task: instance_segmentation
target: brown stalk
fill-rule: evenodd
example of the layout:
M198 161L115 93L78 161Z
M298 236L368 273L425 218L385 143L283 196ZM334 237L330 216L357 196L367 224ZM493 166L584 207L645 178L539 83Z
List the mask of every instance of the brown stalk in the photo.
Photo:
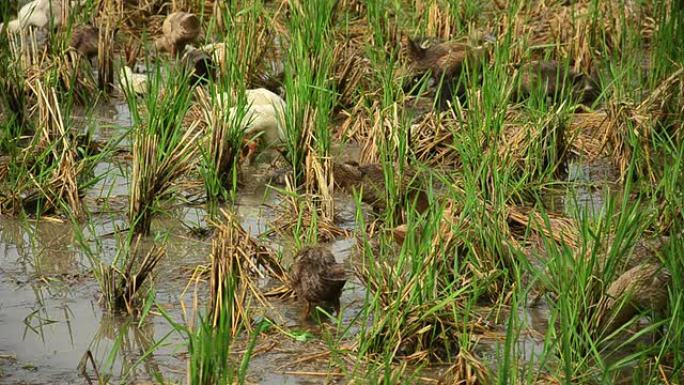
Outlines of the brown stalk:
M210 310L213 324L217 325L222 314L225 314L223 306L230 306L232 330L236 333L242 325L250 331L252 321L251 310L254 306L249 302L254 299L260 307L266 308L271 307L255 281L254 276L265 277L264 272L270 276L282 282L286 282L286 276L282 267L269 250L255 242L239 223L234 214L222 209L220 221L212 222L215 229L215 236L212 242L210 283L211 303Z
M141 238L139 235L133 242L122 271L115 266L102 263L100 265L100 273L105 284L102 289L105 305L110 311L124 311L134 316L139 311L142 299L141 294L141 290L146 282L150 281L154 270L165 254L165 249L154 244L147 253L143 254L140 249L141 243Z
M101 11L98 19L101 23L98 29L98 52L97 57L98 79L98 89L106 93L111 92L115 83L114 77L113 58L114 38L116 31L112 23L115 17L114 4L114 0L103 0L100 4Z

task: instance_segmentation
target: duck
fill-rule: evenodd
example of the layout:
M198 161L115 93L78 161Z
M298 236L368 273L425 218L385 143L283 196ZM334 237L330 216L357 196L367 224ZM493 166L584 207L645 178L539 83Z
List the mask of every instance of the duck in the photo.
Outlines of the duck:
M594 72L591 76L573 70L568 68L565 76L565 66L554 60L548 61L534 61L518 66L518 72L520 79L518 92L519 96L528 96L541 88L544 95L548 98L555 98L564 87L569 87L574 99L578 100L584 104L591 104L597 99L600 93L597 77L597 73Z
M439 42L429 46L422 45L418 41L407 36L405 38L409 61L409 71L411 80L429 75L432 83L439 83L443 78L445 82L438 97L438 106L442 108L446 107L448 102L455 96L461 96L465 94L465 89L462 85L457 89L453 89L453 82L457 81L466 67L467 62L472 66L484 61L486 50L486 43L493 42L493 37L488 34L479 34L473 39L483 44L476 46L466 43L453 41Z
M51 24L57 26L63 24L62 15L62 0L34 0L25 4L19 11L16 19L9 21L6 27L9 32L18 32L25 29L30 26L41 28L45 28ZM0 32L4 30L4 26L0 23Z
M247 135L260 135L262 139L267 147L276 147L286 142L285 121L284 123L285 102L280 96L264 88L245 90L246 102L246 109L242 124ZM228 95L224 92L220 97L218 102L220 106L227 107ZM237 107L233 106L228 109L229 119L233 118L237 112Z
M386 184L382 165L378 164L369 164L361 165L355 161L348 161L343 163L337 162L333 163L333 176L337 187L347 191L358 190L362 190L361 200L371 206L376 214L380 214L387 209ZM408 169L403 180L397 182L402 191L407 192L406 198L410 200L412 204L415 202L417 211L423 214L429 206L427 194L423 190L411 187L411 182L415 173Z
M215 61L210 54L201 49L196 48L191 45L187 45L181 59L181 62L186 68L190 70L192 74L192 78L195 83L204 83L209 79L215 79L217 70Z
M343 264L337 263L332 253L328 248L321 245L316 245L303 248L296 254L290 275L290 281L298 299L305 302L304 316L308 318L316 305L324 305L331 306L336 314L340 315L340 297L347 279Z
M395 243L399 246L403 246L404 243L409 229L407 224L401 224L392 229L392 236Z
M72 32L70 43L70 47L77 51L80 54L90 60L98 55L99 31L97 27L90 25L83 25L75 28Z
M155 46L157 50L164 52L168 52L172 55L177 55L184 52L186 45L193 43L199 36L201 32L201 23L199 18L195 14L184 12L175 12L168 15L165 19L162 26L162 31L163 35L155 40Z
M120 87L123 92L127 92L132 91L137 95L143 95L148 92L149 84L149 80L147 74L143 74L135 73L127 64L120 69L119 78Z
M600 324L604 332L610 333L626 323L642 310L650 310L656 314L664 315L669 296L668 290L671 280L671 273L658 262L643 262L627 270L611 283L600 300L598 308L601 312Z

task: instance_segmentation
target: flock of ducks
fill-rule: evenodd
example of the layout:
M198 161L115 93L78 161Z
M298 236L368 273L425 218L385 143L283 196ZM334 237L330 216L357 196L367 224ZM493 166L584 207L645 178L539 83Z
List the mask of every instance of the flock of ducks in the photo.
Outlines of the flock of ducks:
M433 83L446 81L437 97L439 107L447 106L449 101L464 94L463 86L454 86L467 65L477 65L487 59L487 44L492 41L491 36L482 36L478 47L456 42L442 42L426 47L409 38L406 44L410 61L409 70L414 77L411 81L428 76ZM317 305L326 306L339 314L341 293L346 281L345 267L336 261L331 251L321 245L303 248L295 257L290 276L291 285L299 299L305 302L305 314L307 318ZM163 23L161 36L154 40L156 51L168 53L185 65L190 65L198 76L208 76L215 64L223 62L226 50L223 43L208 44L197 48L193 45L201 34L201 22L196 15L184 12L174 12L167 16ZM563 88L569 88L574 97L584 103L592 103L600 94L596 77L565 69L556 61L535 61L518 66L520 80L519 95L525 97L541 86L546 97L554 97ZM242 122L246 135L261 134L267 146L282 144L286 138L284 121L285 101L277 94L264 88L246 90L247 109ZM341 188L349 190L364 186L362 199L377 211L386 209L384 199L384 175L379 165L360 165L355 162L334 164L335 181ZM16 19L6 24L7 31L16 32L31 26L40 28L63 24L62 0L33 0L22 7ZM85 24L73 29L70 46L77 52L90 60L98 55L98 28ZM135 73L130 62L120 69L120 83L123 90L144 96L149 90L147 74ZM232 118L237 112L237 108L228 104L228 94L220 94L216 103ZM427 198L416 191L413 198L419 212L427 209ZM398 244L403 243L407 228L403 225L394 229L393 236ZM6 26L0 25L0 31L4 31Z
M442 83L439 92L436 96L438 108L443 109L455 98L461 99L465 96L466 88L464 82L460 81L460 77L470 69L477 67L488 61L489 45L495 41L494 37L489 34L478 34L470 38L474 44L453 41L437 42L426 47L413 39L407 38L405 43L410 61L409 67L410 79L405 85L404 90L410 92L416 88L417 81L429 74L431 84ZM565 67L556 61L533 61L516 66L520 82L515 94L516 99L527 97L540 90L545 97L553 99L564 89L568 89L573 98L584 104L591 104L598 98L600 89L596 71L589 76Z

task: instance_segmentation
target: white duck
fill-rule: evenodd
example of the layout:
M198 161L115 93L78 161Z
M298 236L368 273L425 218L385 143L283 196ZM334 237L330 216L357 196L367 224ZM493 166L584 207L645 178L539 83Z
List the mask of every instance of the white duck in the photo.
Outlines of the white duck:
M145 74L134 73L132 69L128 66L123 66L120 71L119 76L119 81L121 88L123 92L133 91L136 95L143 95L147 93L148 89L148 76Z
M285 101L278 95L264 88L245 90L247 102L246 110L242 124L244 125L245 133L249 135L261 133L267 146L272 146L282 144L286 139L284 116L285 108ZM224 93L220 96L219 105L227 105L228 95ZM237 111L237 107L230 107L228 113L231 119Z
M62 0L33 0L24 5L18 12L17 18L7 23L7 30L10 32L17 32L31 26L42 28L48 27L51 21L56 26L63 24L62 14ZM80 2L72 0L69 4L73 6ZM4 26L0 24L0 31L4 30Z

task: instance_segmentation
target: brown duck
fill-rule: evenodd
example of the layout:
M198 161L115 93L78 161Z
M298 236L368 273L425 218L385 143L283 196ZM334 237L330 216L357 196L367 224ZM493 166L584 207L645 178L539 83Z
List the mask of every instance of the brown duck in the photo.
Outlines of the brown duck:
M334 257L330 250L322 246L312 246L303 248L295 257L295 261L292 267L290 277L292 286L298 298L305 302L305 316L308 317L315 306L320 305L331 306L338 315L340 310L340 298L343 287L346 282L346 273L343 265L336 262Z
M610 333L630 320L642 310L650 310L659 315L664 314L668 303L668 289L671 279L671 273L659 263L642 263L628 270L611 283L599 303L599 308L602 313L600 324L605 332Z
M190 46L187 46L183 55L181 61L186 68L191 71L192 77L194 81L204 82L209 79L215 79L217 72L217 67L211 56L204 51Z
M519 74L520 78L519 91L519 96L528 96L541 87L545 96L551 98L555 97L564 88L569 88L574 98L584 103L591 103L597 99L600 93L598 84L595 73L591 76L569 69L564 77L564 67L556 61L533 61L519 67Z
M90 25L82 25L84 26L79 26L74 29L71 36L70 47L74 48L77 52L90 60L98 55L98 35L99 33L98 28Z
M345 163L337 163L333 164L333 175L337 186L344 190L350 191L355 190L362 190L361 198L362 202L369 204L376 213L380 213L387 209L386 185L383 170L381 164L373 164L361 165L353 160ZM415 202L417 210L422 213L426 211L429 205L427 194L422 190L418 188L414 188L411 184L414 174L413 172L407 171L404 176L404 180L396 182L402 191L407 191L406 197L411 200L412 205Z
M184 12L174 12L167 16L163 23L162 28L163 36L155 40L155 46L158 50L168 52L174 55L181 54L184 50L186 45L193 43L199 36L201 32L201 24L199 19L195 14Z
M463 96L466 88L462 84L455 90L453 83L458 81L467 64L472 67L479 64L484 60L486 52L484 45L476 46L460 42L444 42L425 47L410 38L406 38L408 56L410 60L409 71L413 79L430 74L433 81L438 82L443 79L444 83L438 96L438 103L440 107L445 107L454 96ZM491 40L487 34L487 41Z

